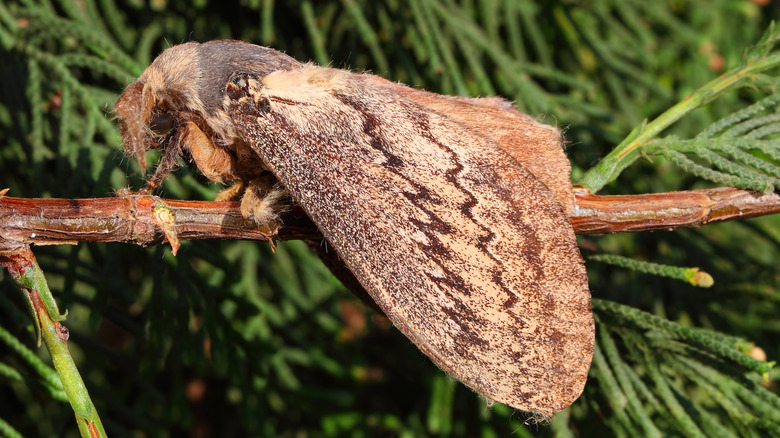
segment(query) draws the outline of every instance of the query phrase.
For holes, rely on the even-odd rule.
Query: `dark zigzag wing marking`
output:
[[[247,142],[308,213],[356,277],[399,329],[445,370],[489,398],[523,409],[550,414],[567,406],[582,392],[592,352],[593,326],[586,279],[574,236],[561,210],[544,185],[488,141],[449,119],[387,90],[362,87],[360,76],[344,73],[350,77],[336,86],[323,82],[321,89],[306,90],[311,100],[299,102],[274,98],[274,88],[250,89],[250,98],[228,108]],[[283,73],[294,83],[297,71]]]
[[[449,286],[443,291],[457,307],[453,310],[445,309],[445,311],[455,323],[459,325],[463,333],[469,333],[471,326],[485,324],[486,322],[453,296],[449,290],[469,294],[470,290],[458,272],[454,272],[446,263],[438,263],[449,260],[448,249],[436,236],[452,232],[452,226],[417,201],[424,199],[429,201],[434,197],[427,188],[397,171],[403,167],[403,159],[387,150],[387,145],[380,131],[382,125],[368,108],[359,100],[352,99],[348,96],[336,94],[338,100],[362,113],[364,118],[363,124],[364,132],[369,138],[369,145],[383,154],[389,170],[409,182],[414,188],[414,192],[404,191],[403,195],[427,215],[429,222],[411,220],[414,225],[425,232],[430,243],[426,245],[419,245],[423,252],[446,273],[443,278],[430,278]],[[445,179],[468,197],[460,206],[461,213],[467,218],[474,219],[471,210],[478,202],[477,198],[462,187],[459,180],[461,174],[464,169],[453,152],[436,138],[430,135],[429,118],[427,113],[416,111],[412,120],[417,124],[416,131],[429,142],[447,153],[450,157],[454,166],[445,171]],[[487,254],[492,257],[486,249],[486,244],[495,238],[495,234],[486,226],[475,221],[474,222],[480,229],[477,246]],[[503,289],[509,302],[515,301],[514,295],[499,278],[501,272],[496,272],[495,282]],[[456,350],[463,356],[472,357],[463,345],[456,345]],[[487,341],[471,335],[469,344],[483,344]],[[518,324],[523,325],[522,321],[518,319]]]

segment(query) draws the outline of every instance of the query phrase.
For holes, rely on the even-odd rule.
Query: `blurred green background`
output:
[[[780,301],[777,289],[780,222],[775,216],[672,232],[649,232],[580,239],[583,256],[609,253],[667,265],[695,266],[712,274],[716,283],[710,290],[597,262],[588,262],[589,277],[598,324],[598,353],[583,397],[548,424],[525,425],[526,416],[500,404],[486,409],[484,400],[444,374],[397,331],[353,298],[300,242],[282,243],[273,255],[268,244],[251,242],[186,242],[176,258],[168,247],[142,248],[117,243],[33,248],[63,310],[69,309],[70,347],[110,437],[286,437],[725,436],[765,436],[780,433],[780,405],[773,370],[764,383],[759,365],[721,350],[724,344],[748,353],[753,342],[772,360],[778,358]],[[107,196],[122,187],[142,188],[142,169],[121,151],[121,141],[109,110],[118,96],[163,48],[182,42],[230,38],[271,46],[296,58],[376,74],[435,92],[473,96],[500,95],[514,101],[519,109],[564,129],[576,180],[646,118],[652,118],[740,61],[780,12],[779,4],[755,0],[658,1],[622,0],[564,1],[460,0],[226,1],[5,0],[0,5],[0,188],[10,187],[9,196],[79,198]],[[4,271],[0,276],[0,328],[8,335],[0,346],[0,433],[33,437],[78,436],[70,405],[47,395],[45,384],[8,343],[16,339],[48,361],[48,354],[35,346],[31,325],[18,292]],[[604,194],[658,192],[714,186],[658,157],[640,161],[603,190]],[[689,139],[720,118],[745,107],[775,88],[757,86],[726,95],[675,124],[668,133]],[[210,199],[221,189],[186,167],[167,180],[159,195],[182,199]]]

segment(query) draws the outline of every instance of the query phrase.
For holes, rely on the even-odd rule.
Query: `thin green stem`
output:
[[[714,282],[710,274],[700,270],[696,267],[682,267],[665,265],[637,260],[612,254],[599,254],[588,257],[588,259],[605,263],[621,267],[640,272],[667,277],[687,282],[694,286],[707,288],[712,286]]]
[[[50,366],[46,364],[32,351],[10,333],[0,326],[0,340],[7,345],[14,351],[31,367],[35,370],[46,385],[56,390],[63,390],[62,382],[57,374]]]
[[[11,426],[7,422],[0,418],[0,433],[3,437],[12,438],[22,438],[22,435]]]
[[[780,53],[776,53],[755,59],[751,51],[742,65],[709,82],[650,122],[644,123],[635,129],[599,163],[586,172],[579,184],[585,187],[592,193],[596,193],[607,184],[615,180],[621,172],[635,161],[640,155],[641,148],[671,125],[693,110],[708,104],[725,93],[751,84],[751,80],[767,70],[780,66]],[[771,35],[775,31],[773,26],[766,32]]]
[[[105,431],[95,408],[68,348],[68,330],[59,322],[65,319],[59,312],[43,273],[29,248],[18,248],[12,251],[0,251],[0,263],[6,267],[17,284],[26,296],[40,331],[40,335],[51,357],[54,368],[59,375],[63,389],[74,411],[79,429],[83,438],[106,437]]]
[[[310,1],[305,1],[301,3],[301,10],[306,28],[309,34],[318,64],[327,65],[330,63],[330,58],[325,47],[324,37],[317,25],[314,9]]]

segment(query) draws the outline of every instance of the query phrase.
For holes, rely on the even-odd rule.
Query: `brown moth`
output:
[[[127,150],[145,164],[144,153],[150,147],[163,146],[163,157],[148,185],[153,189],[175,166],[178,155],[184,153],[210,180],[234,183],[219,198],[241,200],[243,214],[260,222],[273,220],[290,199],[301,206],[326,237],[331,266],[348,268],[335,271],[366,293],[392,322],[442,369],[487,398],[526,411],[550,415],[570,405],[583,391],[593,351],[594,329],[585,269],[567,215],[574,206],[568,166],[558,131],[514,110],[509,103],[497,98],[473,99],[443,96],[414,89],[371,75],[301,63],[275,50],[236,41],[181,44],[164,51],[114,105]]]

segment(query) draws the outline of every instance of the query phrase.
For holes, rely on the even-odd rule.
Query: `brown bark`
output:
[[[590,194],[582,188],[575,188],[576,206],[571,218],[571,222],[577,234],[599,234],[659,230],[672,230],[689,227],[696,227],[713,223],[780,213],[780,195],[773,193],[766,194],[729,187],[720,187],[711,189],[671,192],[655,194],[599,196]]]
[[[0,196],[0,248],[7,250],[26,245],[74,244],[81,241],[118,242],[131,243],[147,246],[165,242],[155,207],[166,206],[175,214],[175,229],[179,240],[204,239],[296,240],[321,238],[319,232],[300,209],[293,209],[282,216],[282,223],[278,228],[254,224],[241,216],[238,202],[180,201],[145,195],[127,195],[107,198],[79,199],[35,199]],[[592,195],[581,189],[575,190],[576,206],[570,219],[576,234],[600,234],[654,230],[670,230],[736,219],[747,218],[780,212],[780,194],[765,194],[728,187],[710,189],[652,194],[605,196]]]

